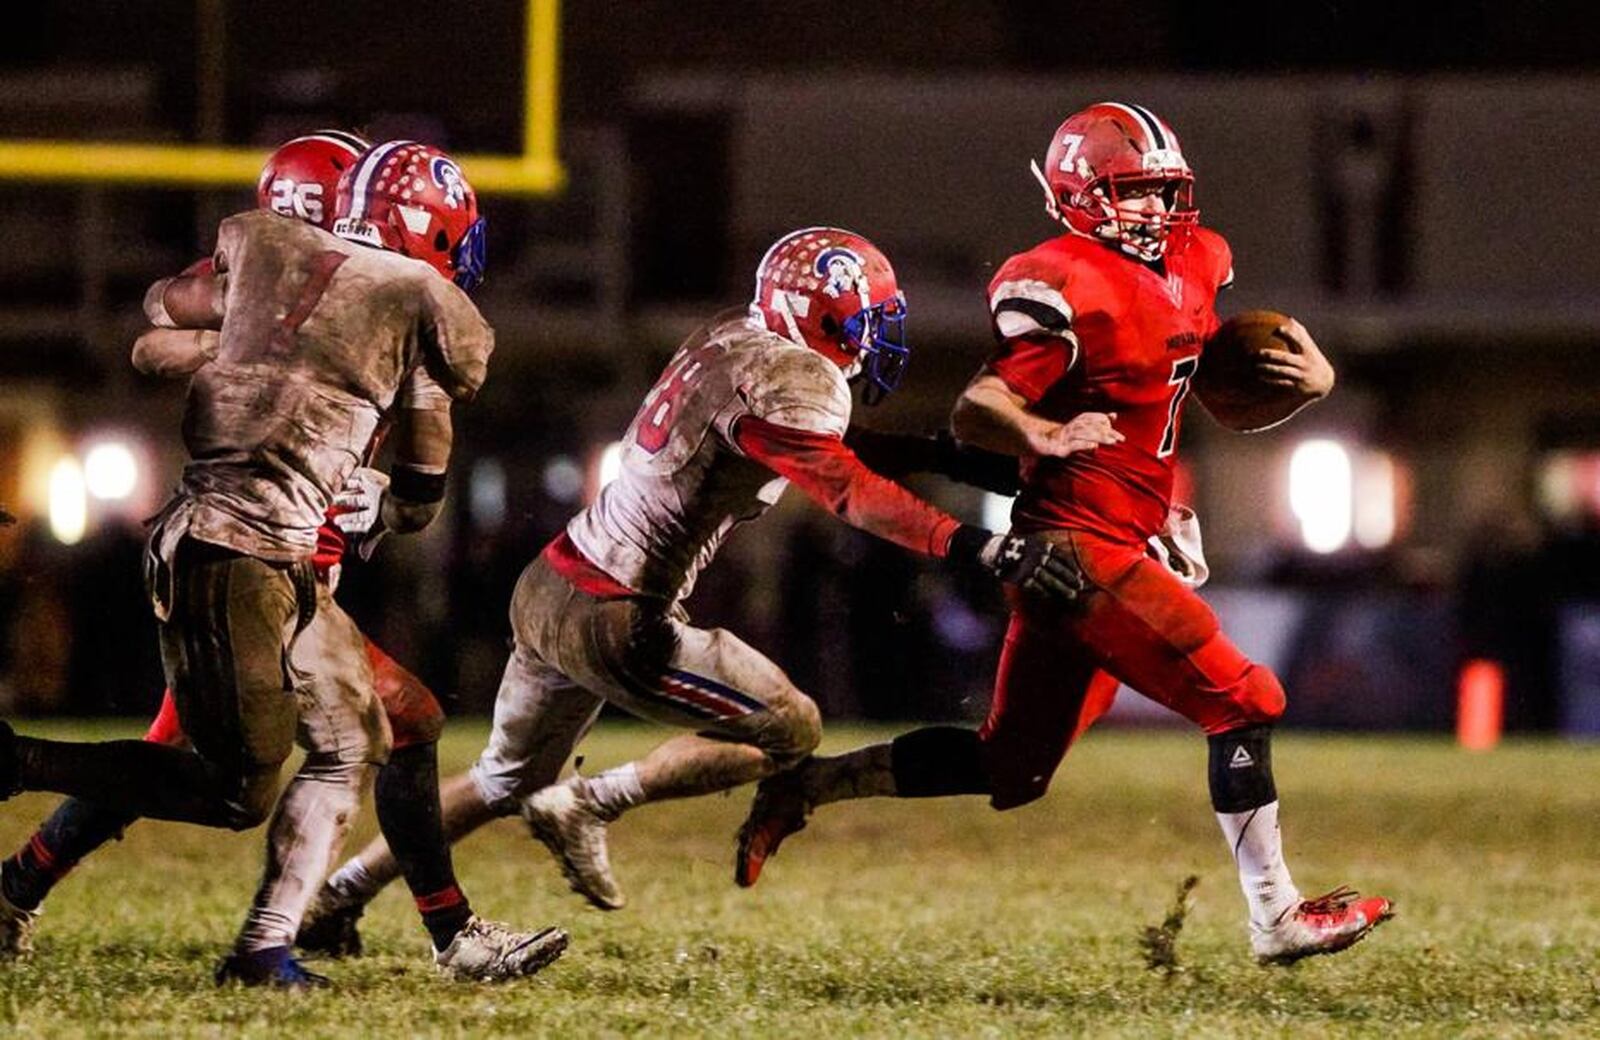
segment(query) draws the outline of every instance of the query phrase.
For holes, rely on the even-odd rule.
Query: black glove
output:
[[[1085,578],[1076,564],[1047,540],[1033,535],[998,534],[973,525],[961,525],[951,539],[948,558],[959,565],[975,566],[990,575],[1029,591],[1072,602],[1086,587]]]

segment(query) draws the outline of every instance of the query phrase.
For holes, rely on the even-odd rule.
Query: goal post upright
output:
[[[0,139],[0,180],[118,184],[196,188],[252,185],[269,150],[252,148],[40,139]],[[461,154],[456,157],[479,194],[550,195],[562,189],[566,175],[557,155],[559,61],[560,0],[526,0],[521,155]]]

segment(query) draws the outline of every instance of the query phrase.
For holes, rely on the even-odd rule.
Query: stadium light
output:
[[[577,502],[583,496],[584,478],[581,468],[569,455],[559,455],[549,461],[543,470],[543,487],[546,494],[555,501],[563,503]]]
[[[128,445],[119,441],[106,441],[93,445],[85,455],[83,465],[83,478],[88,495],[101,501],[121,501],[131,496],[138,485],[139,469],[136,457]]]
[[[1373,550],[1385,548],[1394,540],[1397,527],[1397,467],[1392,457],[1386,453],[1374,451],[1361,454],[1355,467],[1353,529],[1356,542],[1364,549]]]
[[[474,463],[470,470],[468,485],[468,498],[472,525],[479,530],[497,530],[503,525],[507,511],[507,476],[503,465],[498,458],[481,458]]]
[[[1350,454],[1344,446],[1333,440],[1315,439],[1304,442],[1295,448],[1290,460],[1289,493],[1291,510],[1299,523],[1302,541],[1310,551],[1320,554],[1333,553],[1346,545],[1352,534],[1353,470]]]
[[[74,545],[82,539],[87,526],[87,492],[83,468],[75,456],[67,455],[59,459],[50,470],[48,485],[48,514],[51,533],[63,545]]]

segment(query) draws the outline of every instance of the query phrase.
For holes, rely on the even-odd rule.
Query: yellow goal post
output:
[[[35,139],[0,140],[0,180],[112,183],[178,187],[210,187],[254,184],[268,150],[252,148]],[[486,194],[549,195],[562,189],[566,175],[557,155],[560,0],[528,0],[526,7],[524,88],[522,102],[522,153],[517,155],[465,154],[456,156],[476,191]]]

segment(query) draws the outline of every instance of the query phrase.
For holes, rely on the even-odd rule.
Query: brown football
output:
[[[1264,382],[1256,370],[1256,355],[1268,349],[1298,352],[1294,342],[1277,331],[1291,320],[1281,313],[1268,310],[1248,310],[1229,318],[1205,344],[1199,368],[1193,381],[1194,390],[1209,413],[1222,425],[1235,431],[1250,431],[1272,425],[1290,416],[1307,401],[1299,392]]]

